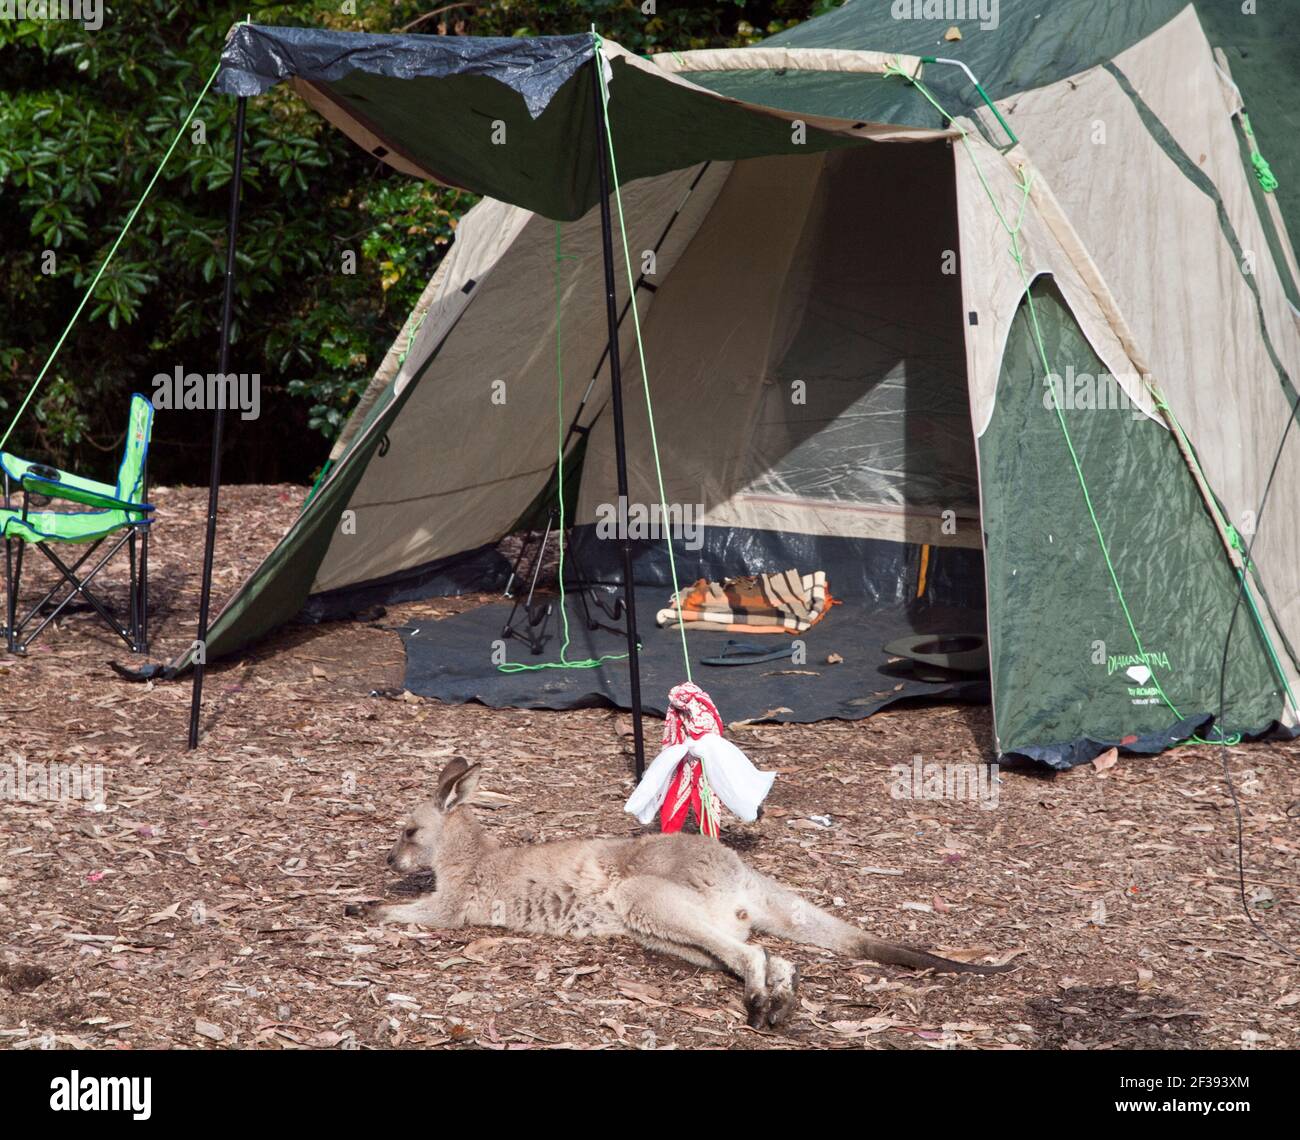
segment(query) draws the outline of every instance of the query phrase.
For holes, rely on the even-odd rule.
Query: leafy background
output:
[[[709,3],[631,0],[463,3],[314,2],[252,6],[194,0],[134,0],[104,5],[102,29],[61,21],[0,21],[0,393],[0,430],[10,422],[214,66],[229,26],[247,14],[260,23],[448,35],[570,34],[592,25],[632,50],[646,52],[746,45],[838,5],[834,0],[733,0]],[[261,418],[232,419],[222,466],[226,482],[309,481],[449,244],[472,195],[403,177],[361,152],[283,86],[249,103],[232,371],[261,374]],[[129,392],[151,392],[158,372],[215,370],[233,140],[234,100],[208,95],[5,448],[92,476],[110,477],[120,448]],[[209,420],[203,413],[178,411],[157,416],[150,472],[155,482],[205,482]],[[355,254],[355,272],[344,272],[346,250]]]

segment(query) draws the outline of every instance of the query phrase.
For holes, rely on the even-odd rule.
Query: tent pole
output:
[[[608,350],[618,489],[621,502],[627,503],[628,486],[621,376],[621,358],[618,345],[619,314],[617,308],[610,198],[609,158],[602,93],[602,56],[598,50],[592,61],[600,203],[608,334]],[[645,757],[632,551],[626,528],[621,536],[624,576],[626,629],[631,696],[636,779],[640,780],[644,773]]]
[[[208,506],[197,639],[202,654],[193,663],[193,684],[188,736],[188,749],[193,750],[198,744],[200,711],[204,676],[215,540],[218,514],[224,410],[219,406],[213,409]],[[237,104],[234,157],[230,197],[227,247],[218,370],[222,376],[228,372],[231,327],[233,310],[237,228],[239,216],[247,97],[240,97]]]

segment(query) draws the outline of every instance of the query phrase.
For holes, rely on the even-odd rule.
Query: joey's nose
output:
[[[389,867],[393,867],[395,863],[394,854],[390,851],[386,858],[386,862]]]

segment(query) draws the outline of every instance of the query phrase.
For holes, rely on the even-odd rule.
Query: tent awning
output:
[[[598,40],[591,35],[527,38],[493,38],[371,34],[240,24],[231,30],[216,87],[222,93],[251,97],[287,81],[317,110],[371,153],[405,173],[474,191],[562,220],[578,219],[597,201],[596,126],[592,87]],[[611,130],[622,184],[701,163],[825,151],[867,142],[933,138],[948,131],[806,115],[747,102],[699,86],[608,41],[599,41],[609,85]],[[823,66],[822,56],[838,56],[837,67],[858,82],[884,82],[884,56],[872,52],[812,53],[808,62]],[[753,66],[766,67],[772,62],[756,54]]]

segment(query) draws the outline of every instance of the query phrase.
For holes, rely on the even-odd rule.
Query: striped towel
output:
[[[683,623],[689,628],[730,632],[791,634],[805,631],[822,619],[831,606],[838,603],[830,594],[825,573],[821,571],[804,574],[792,569],[781,573],[723,579],[721,583],[701,579],[669,599],[668,606],[655,616],[660,627],[677,628]]]

